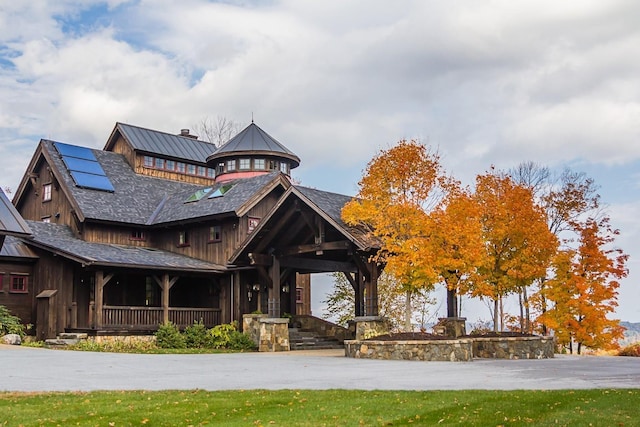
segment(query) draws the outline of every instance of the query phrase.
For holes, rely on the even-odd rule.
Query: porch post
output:
[[[95,302],[95,325],[96,329],[102,328],[103,324],[103,292],[105,283],[104,278],[104,272],[101,270],[95,272],[95,296],[94,294]]]
[[[268,293],[268,311],[269,317],[274,318],[278,318],[281,316],[280,307],[280,295],[281,291],[280,270],[280,263],[278,258],[274,255],[272,255],[273,260],[271,268],[271,283],[272,285]]]
[[[170,288],[169,279],[169,275],[166,273],[162,275],[162,285],[161,283],[162,291],[162,296],[163,318],[163,323],[166,324],[169,322],[169,292]]]
[[[366,286],[366,316],[378,316],[378,279],[379,275],[377,263],[373,262],[368,262],[368,270],[369,276],[365,286]]]

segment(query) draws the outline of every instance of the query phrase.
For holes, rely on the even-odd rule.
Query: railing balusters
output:
[[[162,321],[163,311],[162,307],[109,306],[103,306],[103,319],[104,327],[119,327],[133,329],[155,329]],[[182,328],[192,325],[201,320],[207,328],[220,324],[220,309],[204,308],[169,308],[169,320],[173,323]]]

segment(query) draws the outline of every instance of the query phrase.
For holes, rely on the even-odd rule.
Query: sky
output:
[[[528,160],[558,170],[568,167],[594,177],[613,226],[621,230],[616,244],[629,254],[629,276],[622,281],[616,318],[640,323],[640,263],[640,25],[640,2],[633,0],[438,1],[426,0],[258,0],[254,1],[86,0],[0,0],[0,187],[16,188],[41,137],[101,149],[117,121],[173,133],[195,126],[206,118],[224,117],[245,126],[252,120],[299,156],[302,165],[291,174],[304,185],[349,195],[357,194],[357,184],[370,157],[401,139],[415,138],[439,151],[446,170],[467,185],[492,166],[506,170]],[[473,312],[470,318],[489,318],[487,313]],[[313,314],[323,309],[317,295]]]

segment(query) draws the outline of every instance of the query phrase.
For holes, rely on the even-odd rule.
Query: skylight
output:
[[[221,197],[232,188],[232,184],[227,184],[221,186],[212,193],[210,194],[208,198],[210,199],[218,197]]]
[[[204,188],[197,191],[188,198],[185,202],[186,203],[199,201],[212,191],[214,189],[211,187],[206,187],[208,188]]]

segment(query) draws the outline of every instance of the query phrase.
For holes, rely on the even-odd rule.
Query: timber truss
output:
[[[342,272],[353,287],[355,298],[355,316],[378,315],[377,283],[381,268],[372,258],[378,250],[364,239],[361,232],[344,224],[339,215],[345,200],[333,200],[324,193],[325,197],[321,201],[314,200],[314,193],[311,189],[304,190],[291,186],[278,203],[231,258],[231,263],[235,266],[251,266],[257,270],[262,283],[268,287],[269,317],[280,317],[280,293],[283,284],[289,283],[295,273],[315,273]]]

